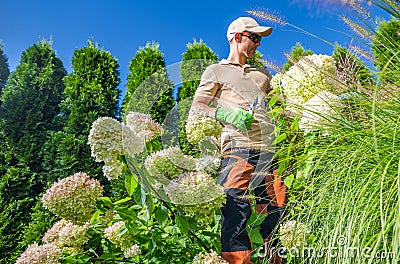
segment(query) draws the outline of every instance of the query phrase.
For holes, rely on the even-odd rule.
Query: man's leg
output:
[[[251,206],[248,198],[243,196],[248,195],[247,191],[251,178],[251,174],[254,169],[252,165],[247,162],[246,155],[236,153],[231,155],[225,156],[222,162],[222,171],[219,178],[219,182],[224,188],[227,195],[226,204],[222,207],[221,212],[222,219],[221,235],[222,257],[231,264],[253,264],[250,259],[252,247],[250,239],[246,229],[247,220],[251,217]]]
[[[273,172],[268,174],[263,182],[261,182],[260,186],[255,189],[256,201],[256,212],[267,216],[260,226],[261,227],[260,232],[264,240],[266,253],[270,264],[281,264],[285,261],[276,254],[276,250],[279,245],[278,240],[275,236],[283,219],[285,211],[285,206],[286,188],[283,183],[283,179],[278,177],[276,168]]]

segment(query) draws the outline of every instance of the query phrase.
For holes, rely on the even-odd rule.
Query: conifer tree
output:
[[[126,86],[126,94],[123,103],[122,110],[124,115],[131,111],[146,113],[150,114],[155,121],[162,123],[169,112],[173,107],[175,103],[172,93],[173,91],[173,82],[168,77],[163,53],[159,50],[159,44],[155,43],[147,43],[146,46],[139,49],[136,54],[131,60],[129,67],[130,72],[128,76],[128,80]]]
[[[180,128],[179,135],[179,144],[183,152],[187,154],[195,155],[197,151],[197,147],[187,141],[185,129],[185,124],[192,101],[192,99],[200,82],[201,76],[205,69],[210,65],[217,62],[218,58],[216,54],[201,40],[198,43],[195,39],[194,42],[188,44],[186,50],[182,55],[183,60],[181,64],[180,70],[182,81],[182,85],[178,92],[178,100],[179,104],[178,106],[179,118],[178,127]]]
[[[400,46],[400,20],[393,18],[389,21],[383,21],[378,27],[377,32],[374,37],[372,44],[372,49],[374,56],[374,63],[378,70],[382,71],[379,76],[380,80],[383,84],[392,84],[400,87],[400,81],[396,73],[397,73],[400,66],[400,58],[399,54]]]
[[[57,58],[51,46],[51,42],[43,40],[30,47],[22,53],[20,63],[10,76],[1,96],[1,109],[0,113],[2,146],[1,163],[0,198],[0,240],[0,263],[12,263],[23,249],[18,243],[22,240],[24,227],[29,223],[29,217],[31,209],[35,204],[37,198],[42,191],[45,182],[41,176],[42,169],[40,165],[42,159],[41,152],[48,131],[55,129],[55,120],[59,112],[59,104],[62,98],[62,92],[64,88],[64,84],[62,80],[66,73],[61,60]]]
[[[314,54],[312,50],[305,50],[301,43],[297,42],[295,46],[292,47],[291,52],[287,57],[288,57],[288,61],[283,65],[284,71],[286,71],[298,61],[301,57]]]
[[[64,121],[63,127],[58,131],[50,131],[46,142],[43,147],[43,161],[41,165],[44,169],[43,177],[46,181],[48,187],[57,180],[81,171],[102,181],[103,185],[110,189],[110,185],[107,179],[102,174],[102,164],[98,163],[91,155],[90,147],[87,143],[90,129],[92,124],[97,118],[105,116],[116,117],[118,110],[118,102],[120,91],[116,88],[120,83],[117,59],[108,52],[99,48],[93,41],[89,41],[87,46],[76,50],[73,55],[72,62],[73,71],[64,79],[66,86],[64,92],[64,99],[61,104],[61,115]],[[32,212],[29,224],[25,227],[23,240],[20,244],[25,247],[35,241],[39,242],[45,232],[58,218],[42,207],[39,199]]]
[[[2,89],[5,85],[7,80],[10,73],[9,67],[8,60],[7,56],[4,53],[3,46],[0,40],[0,95]]]
[[[100,117],[116,117],[118,114],[118,103],[120,92],[118,88],[120,81],[117,59],[108,52],[99,48],[97,44],[90,40],[87,46],[79,49],[75,50],[72,60],[73,71],[69,75],[64,78],[65,84],[64,99],[61,103],[61,113],[65,121],[62,131],[52,132],[44,146],[45,157],[42,164],[49,176],[48,181],[51,183],[60,178],[66,177],[79,171],[84,171],[94,178],[101,178],[101,164],[97,163],[91,156],[90,151],[90,146],[87,145],[87,139],[92,123]]]

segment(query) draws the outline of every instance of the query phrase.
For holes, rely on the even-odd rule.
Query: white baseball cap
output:
[[[240,33],[246,31],[257,33],[264,37],[265,36],[269,36],[272,32],[272,27],[270,27],[260,26],[253,18],[249,17],[239,17],[230,24],[227,31],[227,37],[228,41],[231,41],[236,33]]]

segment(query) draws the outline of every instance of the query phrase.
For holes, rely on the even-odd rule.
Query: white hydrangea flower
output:
[[[106,238],[112,243],[124,251],[129,249],[129,248],[133,246],[132,236],[129,232],[121,233],[120,234],[120,229],[126,225],[123,221],[119,221],[108,227],[104,230],[104,237]]]
[[[102,166],[103,173],[107,178],[109,180],[117,179],[118,177],[122,175],[124,164],[124,163],[118,160],[112,160],[107,162]]]
[[[82,226],[71,223],[73,222],[62,219],[55,223],[45,234],[42,240],[48,244],[52,243],[61,249],[65,253],[70,254],[77,253],[82,251],[82,247],[89,239],[87,232],[89,228],[90,224],[88,223]]]
[[[189,215],[195,216],[200,224],[207,224],[212,221],[213,213],[220,208],[225,201],[226,196],[223,190],[223,187],[216,183],[210,175],[200,172],[185,172],[174,179],[167,185],[165,189],[172,203],[173,203],[179,206]]]
[[[226,261],[214,251],[210,251],[212,252],[203,253],[203,252],[198,253],[194,258],[192,263],[195,264],[228,264],[228,262]]]
[[[82,246],[89,241],[89,237],[86,235],[90,225],[91,224],[87,223],[81,226],[73,224],[72,222],[68,222],[59,232],[59,239],[56,244],[61,248],[64,253],[71,254],[82,252]]]
[[[200,172],[204,172],[208,173],[213,174],[217,173],[221,163],[221,159],[220,157],[212,156],[207,156],[209,155],[198,158],[196,158],[196,171]]]
[[[35,242],[34,244],[29,245],[27,249],[20,255],[16,261],[16,264],[31,264],[35,263],[42,264],[58,264],[62,254],[62,251],[54,244],[49,244],[39,245]]]
[[[187,138],[190,143],[199,143],[204,139],[209,136],[214,136],[218,137],[222,132],[222,126],[220,122],[216,121],[214,117],[211,117],[207,111],[200,107],[194,107],[189,111],[189,116],[186,123],[186,132]]]
[[[91,153],[93,157],[95,157],[98,162],[111,160],[118,156],[123,154],[122,139],[122,124],[117,120],[113,118],[107,117],[101,117],[95,121],[92,125],[89,135],[88,139],[88,143],[91,147]]]
[[[282,88],[288,104],[288,109],[295,113],[299,113],[302,104],[323,90],[329,91],[333,91],[335,88],[332,81],[336,75],[336,69],[335,62],[332,56],[317,54],[304,56],[286,72],[284,74],[281,79],[277,77],[277,79],[280,79],[280,84]]]
[[[141,251],[139,245],[136,244],[132,246],[131,247],[124,251],[124,257],[127,258],[132,258],[137,256],[141,254]]]
[[[299,122],[299,128],[304,131],[305,134],[315,131],[325,130],[324,128],[336,118],[339,118],[339,112],[344,106],[340,101],[338,96],[328,91],[321,91],[316,95],[303,104],[302,116]]]
[[[196,163],[194,158],[190,156],[183,154],[179,146],[173,146],[153,153],[147,157],[144,164],[150,175],[154,176],[158,176],[162,175],[169,179],[173,179],[174,178],[185,171],[191,170],[195,170],[196,166]]]
[[[122,124],[122,138],[123,154],[130,155],[128,156],[133,156],[143,151],[145,147],[145,144],[142,138],[133,131],[127,126]]]
[[[309,233],[309,232],[305,224],[298,222],[295,220],[290,220],[280,225],[279,232],[280,240],[283,246],[287,248],[289,248],[292,246],[298,246],[305,245],[306,243],[306,239]]]
[[[98,180],[92,179],[85,173],[80,172],[60,180],[51,186],[42,197],[43,206],[53,213],[61,217],[71,221],[75,224],[83,224],[89,221],[95,209],[97,199],[102,196],[103,189]]]
[[[140,138],[145,141],[151,141],[154,137],[159,136],[161,136],[163,132],[163,129],[160,124],[152,120],[151,116],[147,114],[136,112],[129,112],[126,117],[125,121],[127,126]]]
[[[120,155],[126,154],[130,155],[134,155],[143,151],[144,147],[143,141],[128,127],[124,125],[114,118],[106,117],[101,117],[93,123],[89,134],[88,143],[91,147],[92,155],[98,162],[102,161],[106,162],[115,159]]]

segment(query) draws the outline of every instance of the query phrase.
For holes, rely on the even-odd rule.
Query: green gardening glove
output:
[[[254,120],[254,118],[250,113],[246,111],[241,108],[217,108],[215,114],[216,121],[217,120],[226,122],[245,132],[249,128],[251,124]]]

